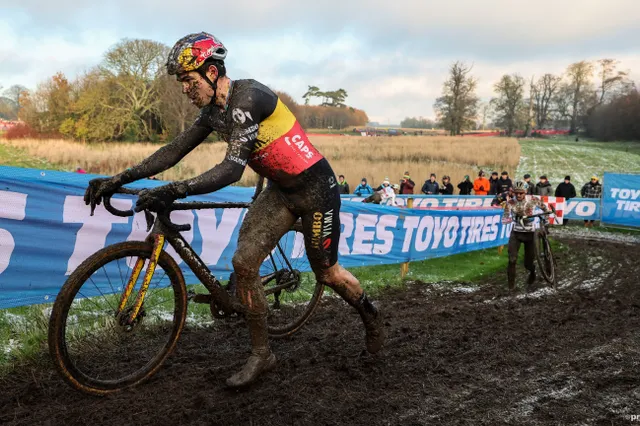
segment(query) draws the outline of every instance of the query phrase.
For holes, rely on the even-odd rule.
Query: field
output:
[[[592,425],[629,424],[631,414],[640,414],[640,380],[637,373],[640,356],[640,292],[638,288],[640,235],[569,227],[552,230],[560,274],[559,293],[553,293],[538,280],[538,288],[528,292],[522,288],[526,275],[519,265],[518,290],[512,295],[506,294],[506,251],[499,255],[495,249],[412,263],[407,279],[399,279],[397,265],[360,268],[353,271],[383,311],[388,338],[385,349],[377,356],[362,355],[362,329],[357,315],[335,297],[326,297],[309,324],[291,339],[272,343],[280,361],[277,370],[262,377],[252,388],[239,392],[225,390],[223,382],[240,364],[247,352],[247,332],[242,322],[205,320],[191,305],[186,329],[174,354],[150,382],[126,393],[98,400],[72,391],[51,368],[45,345],[48,306],[42,305],[0,311],[0,424],[16,425],[187,424],[265,425],[278,424],[429,425],[433,424]],[[490,138],[368,138],[323,136],[313,140],[331,161],[337,173],[348,169],[347,180],[355,184],[363,175],[377,182],[386,173],[394,180],[408,166],[417,184],[438,166],[476,171],[480,166],[535,176],[546,173],[555,187],[567,173],[578,187],[593,174],[605,171],[640,171],[640,144],[573,141],[567,138],[519,141]],[[79,155],[107,155],[94,148],[52,142],[39,148],[10,146],[0,140],[0,163],[72,170]],[[124,145],[108,145],[112,152],[124,152],[117,166],[123,167],[127,155],[147,155],[127,151]],[[198,158],[215,147],[206,145]]]
[[[417,185],[429,178],[430,173],[436,173],[439,182],[444,174],[451,176],[452,183],[456,184],[467,174],[473,178],[481,167],[514,173],[520,157],[520,147],[515,139],[494,139],[466,137],[380,137],[316,136],[311,140],[329,160],[336,174],[343,174],[354,189],[362,177],[367,177],[371,185],[379,185],[386,176],[398,183],[406,169],[410,172]],[[90,173],[112,175],[120,172],[142,160],[158,149],[160,145],[140,143],[136,144],[115,143],[101,144],[86,144],[61,140],[22,140],[0,141],[0,146],[18,148],[31,157],[45,159],[54,166],[71,172],[80,166]],[[174,168],[157,176],[164,180],[183,179],[201,174],[220,162],[224,157],[226,146],[223,142],[200,145]],[[257,176],[247,169],[239,185],[249,186],[255,184]]]
[[[517,170],[517,175],[520,179],[526,172],[532,175],[532,181],[536,181],[541,174],[546,174],[550,182],[554,187],[563,181],[565,175],[569,175],[578,192],[581,186],[588,182],[593,174],[602,179],[604,171],[628,173],[640,173],[640,143],[626,142],[606,142],[578,141],[566,137],[549,140],[528,139],[520,140],[522,155]]]

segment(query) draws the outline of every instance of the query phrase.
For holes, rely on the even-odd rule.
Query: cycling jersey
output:
[[[545,212],[550,211],[547,207],[539,198],[527,196],[524,200],[520,201],[519,202],[515,196],[507,202],[504,209],[503,218],[503,223],[510,223],[513,219],[513,215],[517,218],[533,215],[536,207],[541,209]],[[524,227],[520,224],[519,220],[515,221],[513,232],[534,232],[535,229],[533,219],[527,219],[523,221]]]
[[[120,179],[122,184],[159,173],[171,167],[195,148],[213,131],[217,132],[228,144],[227,154],[222,162],[200,176],[174,184],[184,196],[213,192],[238,180],[247,164],[259,174],[285,186],[295,185],[297,177],[323,158],[317,149],[311,144],[304,131],[292,113],[273,91],[255,80],[237,80],[231,83],[226,105],[222,108],[216,105],[210,105],[203,107],[195,123],[177,137],[137,166],[124,172]]]

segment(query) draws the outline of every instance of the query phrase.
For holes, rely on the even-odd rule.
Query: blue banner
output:
[[[407,198],[414,198],[413,207],[478,207],[482,206],[486,207],[490,206],[494,196],[458,195],[428,195],[417,194],[413,195],[396,195],[396,203],[401,206],[405,206]],[[563,217],[567,219],[600,220],[600,199],[578,198],[574,198],[564,202]],[[366,197],[360,197],[353,195],[341,195],[343,201],[361,201]]]
[[[0,167],[0,308],[52,302],[68,276],[84,259],[105,246],[127,240],[142,240],[147,236],[145,219],[142,213],[126,218],[115,217],[99,205],[93,217],[83,200],[83,192],[93,175],[4,167]],[[396,263],[444,256],[507,244],[511,226],[501,224],[501,210],[493,209],[447,211],[412,210],[361,203],[343,202],[340,215],[341,235],[339,245],[340,263],[347,267]],[[216,276],[225,280],[232,269],[231,260],[236,248],[238,234],[246,209],[214,209],[216,210],[177,211],[172,214],[173,222],[190,224],[193,229],[182,234]],[[250,201],[253,188],[229,187],[215,193],[188,199],[221,202],[228,201],[235,202]],[[295,259],[305,258],[303,238],[299,234],[289,233],[286,238],[287,255]],[[133,196],[116,195],[112,201],[114,206],[122,210],[131,209],[135,200]],[[183,269],[187,283],[197,283],[197,279],[170,247],[165,247]],[[160,181],[143,180],[126,186],[134,188],[153,187],[164,184]],[[109,283],[96,276],[96,292],[109,290]],[[309,270],[307,262],[300,269]]]
[[[604,173],[603,206],[602,223],[617,225],[632,227],[640,227],[640,174],[628,174]]]

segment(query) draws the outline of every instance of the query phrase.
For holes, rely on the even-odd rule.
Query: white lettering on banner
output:
[[[223,209],[219,225],[216,216],[216,211],[212,209],[200,210],[197,211],[198,223],[199,230],[202,238],[202,251],[200,256],[204,263],[208,265],[215,265],[219,260],[223,252],[230,244],[232,235],[240,221],[240,217],[244,209],[239,208],[235,209]]]
[[[638,199],[640,196],[640,189],[636,190],[635,189],[619,188],[611,188],[611,198],[619,198],[625,200],[631,199],[634,200]]]
[[[26,216],[26,206],[27,194],[8,191],[0,191],[0,218],[23,221]],[[0,229],[0,275],[7,269],[10,262],[11,256],[15,248],[15,241],[11,233],[4,229]]]
[[[446,229],[444,233],[444,244],[445,248],[451,248],[455,244],[458,234],[457,234],[459,227],[459,218],[454,216],[449,218]]]
[[[393,247],[394,235],[392,231],[385,228],[390,227],[395,228],[398,220],[398,216],[392,215],[382,215],[379,219],[376,228],[376,238],[385,242],[381,244],[375,243],[373,248],[374,254],[380,254],[382,255],[390,253]]]
[[[292,253],[291,254],[291,258],[295,259],[302,258],[305,254],[304,235],[300,232],[295,232],[295,237],[293,245]]]
[[[405,232],[405,238],[403,244],[402,252],[406,253],[410,250],[413,237],[413,232],[418,226],[420,222],[420,217],[414,216],[407,216],[404,220],[403,227],[406,231]]]
[[[425,251],[428,247],[430,242],[433,235],[433,228],[434,222],[433,217],[429,216],[424,216],[421,220],[416,232],[415,249],[420,252]]]
[[[66,196],[63,208],[63,223],[83,223],[76,235],[76,239],[73,252],[68,261],[66,275],[70,275],[82,262],[92,254],[105,246],[107,236],[112,228],[112,224],[120,224],[128,222],[128,217],[124,217],[114,216],[105,209],[103,205],[97,205],[93,216],[90,216],[90,208],[85,205],[83,196]],[[111,202],[114,208],[121,210],[129,210],[132,206],[132,200],[128,199],[112,199]]]
[[[339,250],[340,255],[350,255],[350,249],[346,240],[351,237],[353,233],[354,228],[353,221],[353,214],[344,212],[340,212],[340,224],[344,227],[340,233]]]
[[[377,215],[373,214],[359,214],[356,219],[355,230],[352,254],[372,254],[373,246],[373,240],[375,237],[375,226],[378,219]],[[374,230],[369,231],[365,228],[374,228]]]
[[[565,213],[565,217],[569,214],[575,209],[575,214],[582,217],[595,215],[597,207],[596,202],[590,201],[576,201],[570,200],[566,202]]]
[[[640,212],[640,202],[634,201],[617,200],[616,202],[617,206],[617,210],[629,211],[634,212]]]
[[[170,217],[171,221],[176,224],[182,225],[187,224],[191,225],[191,229],[188,231],[184,231],[180,233],[186,242],[190,244],[193,240],[194,236],[194,231],[193,227],[194,221],[194,216],[193,211],[182,210],[171,212]],[[179,266],[183,261],[172,246],[166,244],[165,250],[169,255],[175,259]]]

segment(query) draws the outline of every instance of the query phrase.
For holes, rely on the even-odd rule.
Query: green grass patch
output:
[[[34,157],[29,155],[23,150],[9,146],[0,142],[0,166],[6,166],[41,169],[52,170],[66,170],[51,163],[46,160]]]

